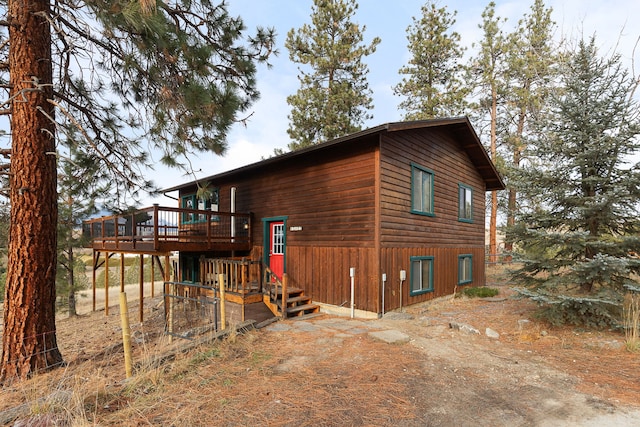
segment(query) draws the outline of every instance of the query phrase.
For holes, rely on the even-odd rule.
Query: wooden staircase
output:
[[[304,295],[304,290],[297,288],[286,289],[286,298],[284,298],[285,303],[283,303],[282,287],[272,288],[268,295],[264,295],[264,302],[276,316],[282,316],[283,318],[298,317],[314,313],[319,313],[320,308],[319,305],[312,303],[312,297]]]

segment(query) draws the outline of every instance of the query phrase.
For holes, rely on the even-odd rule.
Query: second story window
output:
[[[473,222],[473,193],[472,188],[463,184],[459,184],[459,193],[458,220],[466,222]]]
[[[215,188],[208,191],[205,197],[198,198],[196,194],[189,194],[181,197],[181,207],[185,209],[210,210],[216,212],[219,210],[219,188]],[[182,215],[182,223],[193,223],[206,221],[206,215],[185,212]],[[217,221],[219,220],[218,216],[211,216],[211,221]]]
[[[412,213],[434,216],[433,199],[434,172],[428,169],[414,164],[412,164],[411,193]]]

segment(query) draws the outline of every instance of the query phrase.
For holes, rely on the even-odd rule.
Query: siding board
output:
[[[349,268],[355,267],[355,303],[357,309],[381,312],[381,273],[387,273],[387,280],[384,292],[385,312],[399,307],[401,291],[403,306],[454,293],[457,283],[458,254],[473,254],[473,285],[484,284],[484,236],[485,182],[456,136],[436,128],[382,132],[374,138],[357,139],[336,148],[315,152],[313,157],[295,157],[279,163],[277,168],[252,169],[250,173],[225,175],[209,185],[220,189],[220,210],[228,210],[230,202],[230,187],[236,187],[237,212],[253,212],[253,259],[261,259],[264,236],[263,218],[286,217],[286,268],[292,284],[302,288],[316,301],[348,307],[350,302],[350,285]],[[411,166],[412,162],[434,171],[434,216],[411,214]],[[410,297],[410,257],[434,256],[434,292]],[[473,189],[474,222],[458,222],[458,183],[463,183]],[[407,270],[407,280],[400,289],[399,270]],[[290,232],[290,226],[302,227],[302,231]],[[195,192],[195,186],[180,193]]]

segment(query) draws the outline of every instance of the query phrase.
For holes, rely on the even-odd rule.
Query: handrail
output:
[[[285,272],[281,280],[263,261],[262,265],[264,276],[263,280],[265,291],[268,295],[272,304],[277,305],[278,293],[278,288],[280,288],[282,297],[281,310],[281,316],[286,319],[287,315],[287,276]]]
[[[148,245],[153,243],[154,248],[158,248],[160,243],[171,242],[188,242],[212,244],[217,243],[230,243],[249,244],[251,240],[251,213],[216,212],[216,211],[155,206],[144,208],[130,213],[106,216],[83,221],[83,234],[91,240],[110,244],[117,250],[122,245],[134,249],[142,242]]]

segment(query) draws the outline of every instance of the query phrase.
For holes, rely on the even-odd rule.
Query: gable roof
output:
[[[238,168],[193,181],[182,184],[162,190],[163,194],[191,186],[196,182],[211,181],[228,177],[233,175],[247,173],[259,168],[275,165],[289,159],[309,156],[315,153],[330,147],[347,144],[354,141],[386,132],[395,132],[437,127],[444,129],[453,134],[461,141],[462,147],[468,154],[472,162],[485,182],[487,190],[501,190],[505,188],[503,181],[467,117],[462,117],[387,123],[339,138],[290,152]]]

